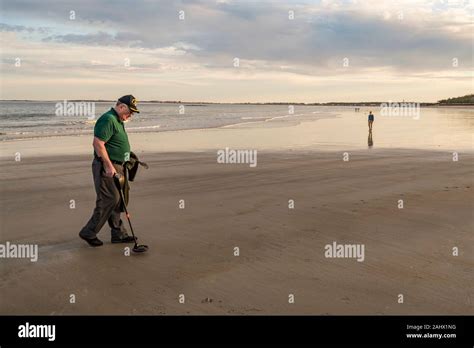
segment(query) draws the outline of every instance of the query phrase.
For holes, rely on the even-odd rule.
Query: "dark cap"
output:
[[[127,105],[132,112],[139,113],[136,103],[137,101],[133,95],[127,95],[118,99],[118,101],[122,103]]]

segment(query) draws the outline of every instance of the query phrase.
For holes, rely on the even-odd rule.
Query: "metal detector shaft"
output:
[[[119,191],[121,199],[122,204],[123,204],[126,215],[130,228],[133,237],[135,242],[135,248],[137,245],[136,238],[134,234],[133,228],[131,223],[128,211],[126,205],[122,188],[121,187],[119,178],[118,174],[115,174],[114,179],[116,179],[116,185]]]

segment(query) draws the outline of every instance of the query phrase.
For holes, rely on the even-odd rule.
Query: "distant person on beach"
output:
[[[97,195],[96,206],[90,219],[78,235],[91,246],[96,247],[103,245],[103,242],[96,236],[107,221],[111,229],[111,243],[132,243],[136,240],[127,233],[120,216],[122,208],[120,194],[114,182],[114,175],[118,172],[123,178],[125,162],[129,161],[131,152],[128,137],[123,123],[129,120],[134,113],[139,113],[136,104],[136,100],[131,94],[119,98],[115,106],[101,116],[97,121],[94,128],[94,137],[93,141],[94,157],[92,164],[92,170],[95,189]]]
[[[369,129],[371,132],[372,128],[372,125],[374,121],[374,114],[373,116],[372,111],[370,111],[368,117],[368,123]]]

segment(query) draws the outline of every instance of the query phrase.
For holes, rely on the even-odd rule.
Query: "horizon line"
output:
[[[235,104],[258,105],[329,105],[333,104],[346,105],[369,105],[367,106],[379,105],[383,103],[417,103],[427,105],[444,105],[444,103],[436,102],[406,101],[405,100],[399,101],[395,101],[391,100],[387,101],[368,101],[346,102],[342,101],[320,102],[279,102],[275,101],[271,102],[224,102],[202,101],[187,101],[165,100],[141,100],[137,103],[177,104],[226,104],[230,105]],[[118,100],[98,99],[0,99],[0,102],[6,102],[10,101],[13,102],[17,101],[30,102],[108,102],[115,102]],[[460,103],[458,104],[450,104],[453,105],[474,105],[474,103]]]

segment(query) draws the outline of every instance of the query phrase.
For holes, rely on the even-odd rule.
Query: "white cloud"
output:
[[[0,26],[3,97],[40,98],[53,93],[70,93],[69,98],[74,99],[97,92],[89,84],[110,86],[103,93],[115,94],[123,87],[114,85],[115,80],[139,88],[144,94],[140,99],[154,99],[164,89],[169,99],[185,99],[183,95],[211,100],[218,97],[228,100],[288,95],[284,100],[305,98],[312,101],[333,92],[332,100],[350,98],[346,91],[350,87],[358,97],[365,96],[369,100],[388,91],[395,93],[391,86],[415,83],[406,90],[415,95],[425,96],[422,100],[436,100],[433,84],[443,84],[442,88],[436,87],[436,93],[456,94],[448,90],[470,89],[468,77],[472,68],[472,17],[467,1],[456,4],[440,1],[403,0],[393,1],[323,1],[320,5],[310,1],[289,2],[279,1],[249,2],[245,1],[195,1],[187,3],[153,2],[133,2],[127,14],[111,11],[107,2],[86,0],[74,4],[78,19],[71,22],[68,18],[70,4],[44,1],[40,4],[24,0],[9,0],[3,5],[8,23]],[[186,21],[179,21],[177,12],[182,9],[186,12]],[[16,57],[23,59],[21,69],[13,66]],[[288,9],[295,10],[295,20],[288,21]],[[232,66],[234,56],[240,58],[240,69]],[[350,66],[342,67],[342,61],[347,56]],[[451,65],[455,57],[460,65],[456,68]],[[36,88],[42,84],[48,84],[48,90]]]

